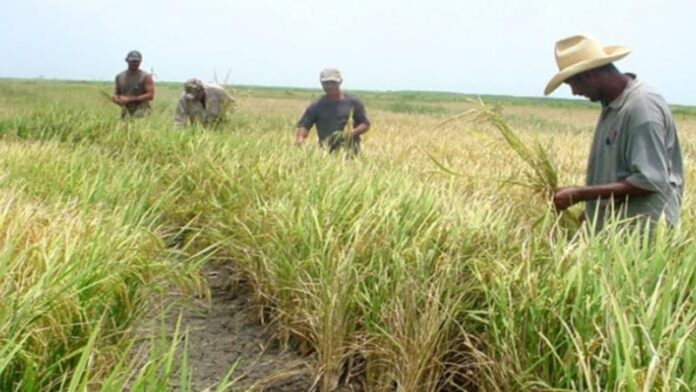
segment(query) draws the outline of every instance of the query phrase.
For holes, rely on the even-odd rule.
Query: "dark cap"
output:
[[[142,61],[142,56],[140,52],[136,50],[129,51],[125,59],[127,62],[134,61]]]

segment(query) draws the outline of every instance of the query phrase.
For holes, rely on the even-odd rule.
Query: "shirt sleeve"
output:
[[[206,106],[206,111],[204,123],[207,124],[220,120],[221,113],[222,109],[222,101],[220,91],[211,90],[207,97]]]
[[[312,128],[315,124],[317,119],[316,108],[316,103],[311,103],[308,107],[296,125],[298,128],[302,127],[308,130]]]
[[[353,127],[361,124],[370,124],[369,120],[367,116],[365,108],[363,104],[359,99],[355,99],[353,109],[353,123],[354,121]]]
[[[665,130],[663,125],[654,121],[649,121],[635,127],[631,132],[628,142],[628,146],[625,157],[627,161],[630,172],[626,180],[631,184],[642,189],[652,191],[660,191],[668,188],[669,168],[665,138]]]

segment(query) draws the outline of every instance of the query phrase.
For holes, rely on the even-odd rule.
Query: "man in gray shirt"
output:
[[[325,94],[310,104],[297,124],[296,144],[300,145],[305,141],[312,126],[316,125],[320,147],[328,146],[330,153],[339,149],[343,146],[343,139],[342,134],[346,126],[350,126],[349,143],[353,153],[358,153],[360,149],[360,136],[369,130],[370,123],[367,117],[363,103],[355,97],[343,93],[340,89],[342,78],[340,72],[335,69],[328,68],[321,71],[320,76],[320,81]],[[353,124],[347,124],[352,114]]]
[[[602,47],[595,41],[585,36],[572,36],[556,43],[556,55],[559,71],[546,86],[545,95],[549,94],[562,83],[568,84],[574,95],[584,96],[592,101],[601,103],[602,111],[596,127],[588,162],[585,186],[560,188],[554,196],[554,205],[559,210],[563,210],[578,202],[586,202],[585,217],[596,224],[595,229],[600,230],[609,218],[628,218],[640,224],[653,223],[662,218],[670,225],[678,223],[684,184],[682,157],[675,125],[669,107],[663,98],[652,89],[638,80],[634,74],[624,74],[618,71],[612,62],[628,55],[630,50],[618,46]]]
[[[139,51],[133,50],[128,53],[125,59],[128,65],[128,69],[118,74],[115,78],[115,89],[112,101],[121,107],[121,118],[134,117],[143,117],[148,115],[150,111],[149,102],[153,100],[155,91],[153,78],[150,74],[139,69],[142,61],[142,56]]]
[[[227,116],[233,112],[236,106],[235,100],[223,87],[213,83],[207,83],[195,78],[186,81],[184,85],[184,91],[180,97],[175,114],[175,124],[180,127],[189,124],[199,123],[204,126],[215,126],[225,122]]]

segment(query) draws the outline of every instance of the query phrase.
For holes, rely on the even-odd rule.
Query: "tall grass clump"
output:
[[[249,276],[261,302],[274,308],[273,318],[288,341],[296,343],[301,351],[316,352],[316,387],[326,392],[343,384],[362,383],[370,390],[437,391],[447,386],[474,382],[470,374],[484,359],[475,351],[471,337],[462,321],[475,306],[478,296],[476,282],[467,259],[471,257],[482,257],[493,248],[507,246],[505,240],[495,237],[492,225],[501,224],[509,209],[491,211],[487,219],[479,215],[468,227],[457,227],[462,217],[448,213],[451,200],[444,201],[440,195],[397,174],[375,178],[371,172],[376,169],[363,162],[335,159],[310,150],[301,160],[286,151],[265,148],[263,160],[248,156],[257,165],[251,169],[214,169],[230,200],[244,200],[249,204],[240,211],[221,205],[213,225],[216,237],[227,252]]]
[[[67,114],[66,120],[46,133],[30,120],[15,120],[18,128],[35,131],[4,134],[0,164],[3,169],[2,186],[2,261],[0,271],[0,297],[4,299],[0,315],[0,335],[3,357],[0,373],[0,390],[43,391],[81,389],[73,380],[73,376],[95,388],[108,373],[133,337],[132,329],[157,292],[171,289],[172,285],[184,290],[196,292],[200,291],[200,278],[197,272],[204,257],[187,255],[188,249],[166,249],[169,238],[176,235],[176,222],[167,222],[168,213],[182,195],[166,170],[172,164],[160,165],[153,159],[133,160],[138,155],[132,148],[125,153],[122,148],[141,131],[127,125],[119,136],[107,132],[107,124],[83,118],[81,122]],[[57,111],[44,116],[63,118]],[[86,369],[82,358],[89,358]],[[187,245],[176,243],[177,248]]]
[[[71,205],[46,207],[5,191],[0,199],[0,234],[2,238],[0,252],[0,284],[3,301],[0,323],[6,354],[0,383],[3,390],[41,390],[66,373],[70,373],[75,363],[73,353],[88,340],[99,319],[104,317],[100,342],[108,347],[118,343],[119,334],[138,317],[146,286],[160,281],[171,272],[165,263],[157,261],[162,250],[160,241],[147,230],[122,224],[118,220],[79,212]],[[109,353],[107,349],[98,361],[108,362]]]
[[[497,387],[506,390],[547,390],[556,388],[581,391],[687,391],[696,387],[694,360],[696,353],[696,316],[692,286],[696,277],[696,268],[689,262],[694,256],[693,241],[682,233],[661,230],[651,243],[639,230],[629,231],[625,225],[613,224],[599,235],[583,234],[578,240],[551,249],[546,260],[539,260],[539,253],[533,253],[521,260],[501,260],[493,274],[482,280],[490,314],[485,352],[492,358]]]

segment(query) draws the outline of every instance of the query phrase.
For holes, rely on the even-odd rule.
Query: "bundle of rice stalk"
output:
[[[527,146],[510,127],[502,116],[502,109],[498,106],[489,106],[479,98],[477,101],[471,100],[479,106],[449,118],[438,124],[436,128],[456,119],[464,118],[471,122],[479,124],[484,123],[492,124],[501,134],[510,148],[527,164],[529,170],[524,173],[526,180],[514,183],[524,186],[543,196],[547,201],[551,202],[553,196],[558,189],[558,171],[552,157],[546,149],[537,141],[534,147]],[[561,226],[568,228],[577,228],[579,224],[578,219],[566,210],[561,212]],[[435,164],[450,174],[455,173],[429,154],[428,155]]]
[[[348,152],[353,152],[355,145],[355,139],[352,133],[353,125],[353,108],[351,108],[346,123],[342,129],[337,130],[330,135],[327,139],[328,144],[330,153],[339,149],[343,149]]]

